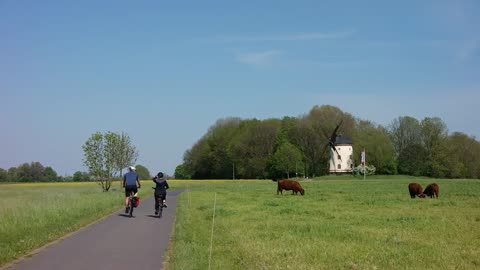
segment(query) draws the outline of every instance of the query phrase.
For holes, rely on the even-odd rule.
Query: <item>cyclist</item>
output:
[[[166,191],[169,187],[169,186],[163,173],[159,172],[152,180],[156,183],[155,191],[154,196],[155,194],[155,215],[157,215],[159,210],[159,200],[162,200],[165,208],[167,208],[166,201],[166,196],[167,192]]]
[[[125,213],[128,213],[129,209],[128,204],[129,197],[131,192],[133,192],[135,197],[136,197],[138,192],[137,185],[138,183],[138,188],[142,187],[141,186],[138,176],[139,175],[135,172],[136,168],[132,166],[128,167],[128,172],[124,175],[123,180],[123,186],[125,189],[125,204],[126,208]]]

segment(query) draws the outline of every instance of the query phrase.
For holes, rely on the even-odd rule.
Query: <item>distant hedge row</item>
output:
[[[44,166],[39,162],[32,162],[30,163],[24,163],[17,167],[12,167],[7,170],[0,168],[0,182],[81,182],[92,181],[90,175],[86,172],[77,171],[71,176],[59,176],[56,171],[52,168],[48,166]],[[150,173],[147,168],[141,165],[136,165],[137,172],[141,180],[150,179],[151,177]]]

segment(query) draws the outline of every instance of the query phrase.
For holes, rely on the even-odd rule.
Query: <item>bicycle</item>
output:
[[[159,207],[158,213],[158,217],[161,218],[162,216],[164,205],[163,201],[164,200],[160,199],[161,201]]]
[[[157,196],[154,194],[155,199],[156,199],[159,204],[159,208],[158,211],[156,210],[157,215],[160,219],[162,217],[163,209],[164,208],[165,208],[164,202],[162,201],[164,201],[162,196]],[[152,189],[155,189],[155,187],[152,187]]]
[[[131,191],[129,197],[127,206],[128,212],[129,217],[132,217],[133,215],[133,207],[134,209],[133,201],[135,197],[134,198],[134,193],[135,192]]]

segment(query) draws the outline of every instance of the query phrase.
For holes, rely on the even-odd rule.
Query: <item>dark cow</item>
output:
[[[412,199],[414,199],[416,195],[417,196],[420,198],[425,198],[425,194],[423,194],[421,185],[417,183],[410,183],[408,186],[409,192]]]
[[[283,190],[292,190],[292,195],[298,193],[299,191],[302,196],[304,195],[304,190],[301,186],[297,181],[289,180],[285,179],[287,180],[278,180],[277,182],[278,186],[277,193],[278,196],[279,192],[283,195]]]
[[[435,183],[431,183],[433,184],[428,184],[423,193],[427,196],[431,197],[429,198],[434,198],[434,196],[438,199],[439,190],[439,186]]]

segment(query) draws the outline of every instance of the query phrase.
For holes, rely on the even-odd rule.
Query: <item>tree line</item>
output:
[[[52,167],[43,165],[37,161],[28,163],[24,163],[16,167],[11,167],[7,170],[0,168],[0,182],[21,182],[25,183],[34,182],[83,182],[92,180],[89,174],[86,172],[76,171],[73,175],[65,176],[58,175],[56,171]]]
[[[58,176],[57,172],[50,166],[46,166],[46,167],[39,162],[32,162],[30,163],[24,163],[16,167],[11,167],[7,170],[0,168],[0,182],[49,182],[62,181],[65,179],[61,176]]]
[[[295,176],[313,177],[327,174],[330,155],[326,146],[329,137],[339,122],[343,121],[339,131],[342,136],[352,139],[355,165],[360,163],[360,152],[365,148],[367,153],[367,164],[374,166],[377,174],[400,174],[444,178],[480,178],[480,142],[473,137],[460,132],[449,133],[446,124],[439,117],[427,117],[421,120],[408,116],[402,116],[395,119],[387,126],[378,125],[370,121],[357,118],[332,105],[315,106],[306,114],[296,117],[285,117],[281,119],[266,119],[266,120],[231,118],[219,119],[184,155],[184,162],[175,169],[175,178],[184,179],[264,179]]]
[[[83,172],[77,171],[72,176],[64,177],[58,176],[56,172],[50,167],[45,167],[39,162],[26,163],[19,166],[10,168],[8,171],[0,168],[0,182],[44,182],[67,181],[94,181],[100,184],[103,191],[108,191],[111,185],[114,180],[121,180],[122,174],[122,170],[130,166],[134,165],[139,155],[128,134],[124,133],[106,132],[107,133],[96,132],[90,136],[82,146],[84,153],[84,157],[83,161],[89,172]],[[151,175],[147,168],[141,165],[135,166],[140,179],[150,179]]]
[[[88,172],[82,171],[77,171],[71,175],[67,175],[63,176],[58,174],[52,167],[42,165],[39,161],[22,164],[16,167],[11,167],[7,170],[0,167],[0,182],[22,182],[26,183],[33,182],[82,182],[95,181]],[[152,177],[148,169],[144,165],[137,164],[135,167],[140,179],[144,180]]]

